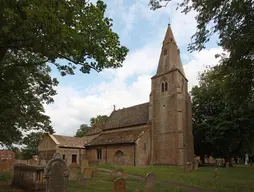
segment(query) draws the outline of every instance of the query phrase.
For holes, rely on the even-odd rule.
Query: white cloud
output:
[[[194,85],[198,85],[198,73],[203,71],[209,66],[216,66],[214,65],[218,64],[219,58],[216,59],[215,56],[216,54],[221,53],[222,53],[222,48],[221,48],[217,47],[219,48],[214,48],[203,50],[199,52],[194,52],[188,56],[192,58],[190,62],[185,65],[184,66],[185,73],[187,78],[189,80],[188,87],[190,91]]]

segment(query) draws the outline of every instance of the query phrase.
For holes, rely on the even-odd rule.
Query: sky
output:
[[[113,110],[113,104],[118,109],[150,101],[149,96],[151,88],[151,77],[155,74],[158,64],[161,47],[169,22],[170,24],[180,51],[182,62],[188,82],[189,92],[193,86],[198,84],[198,74],[204,70],[207,66],[214,66],[218,61],[213,55],[223,52],[221,48],[217,46],[217,40],[215,35],[207,45],[205,49],[199,52],[188,52],[187,47],[191,40],[191,36],[195,33],[196,29],[195,12],[191,12],[186,15],[179,10],[176,10],[176,4],[178,0],[172,1],[175,3],[169,3],[167,7],[154,11],[150,10],[148,4],[149,0],[106,0],[107,7],[106,16],[113,19],[113,31],[119,35],[121,44],[128,48],[129,52],[121,68],[115,69],[106,69],[99,73],[93,71],[89,74],[84,74],[78,71],[72,76],[61,77],[59,73],[53,69],[52,73],[52,77],[57,77],[59,81],[57,89],[58,94],[54,97],[55,103],[45,106],[45,113],[50,116],[56,134],[74,136],[81,124],[90,124],[90,118],[99,115],[109,115]]]

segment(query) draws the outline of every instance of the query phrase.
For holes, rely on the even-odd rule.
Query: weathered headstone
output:
[[[226,162],[226,168],[229,168],[229,162]]]
[[[184,166],[184,170],[185,172],[189,172],[192,171],[193,167],[193,163],[191,162],[187,162]]]
[[[90,179],[92,176],[92,172],[94,171],[90,168],[84,168],[84,178]]]
[[[219,177],[218,176],[218,168],[215,168],[215,178]]]
[[[84,159],[81,161],[81,170],[83,173],[84,169],[85,168],[89,168],[89,164],[88,160]]]
[[[76,180],[77,180],[78,176],[79,166],[77,163],[73,163],[68,167],[69,169],[69,180],[73,180],[71,181]]]
[[[123,178],[119,178],[115,180],[114,180],[113,184],[113,188],[112,192],[126,192],[126,186],[125,179]]]
[[[153,192],[156,184],[156,178],[155,174],[150,172],[150,173],[147,174],[145,178],[145,184],[144,191],[147,192]]]
[[[127,179],[128,177],[128,173],[126,172],[122,172],[122,178]]]
[[[53,159],[50,160],[47,165],[44,172],[44,177],[46,180],[46,192],[67,192],[68,180],[69,172],[68,174],[68,169],[64,161],[60,158],[59,158],[58,154],[55,154],[53,158]]]
[[[194,162],[194,169],[197,170],[198,170],[199,163],[198,160],[195,159]]]
[[[115,180],[118,176],[118,175],[117,171],[112,171],[110,174],[110,178],[111,180]]]

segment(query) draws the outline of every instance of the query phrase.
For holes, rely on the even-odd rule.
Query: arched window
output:
[[[168,89],[168,84],[166,80],[165,84],[165,88],[164,86],[166,92]]]
[[[165,84],[164,86],[164,80],[161,85],[161,91],[164,92],[165,90],[165,86],[164,88]]]

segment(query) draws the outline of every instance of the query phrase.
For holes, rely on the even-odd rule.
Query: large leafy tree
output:
[[[200,79],[200,85],[193,87],[191,92],[193,105],[195,151],[199,155],[203,155],[213,151],[213,156],[223,156],[228,161],[230,161],[231,157],[235,155],[240,155],[246,152],[252,153],[254,130],[253,128],[254,124],[253,116],[254,108],[254,92],[251,93],[248,99],[240,102],[233,97],[231,97],[228,85],[228,79],[224,74],[223,66],[219,65],[201,74]]]
[[[31,133],[27,135],[24,137],[22,143],[26,146],[22,148],[22,158],[25,159],[31,159],[33,155],[38,155],[38,147],[39,143],[41,140],[44,134],[43,132],[31,132]]]
[[[57,80],[50,77],[50,66],[54,66],[59,70],[62,75],[73,74],[76,68],[84,73],[88,73],[92,70],[100,71],[105,68],[115,68],[120,67],[128,51],[126,47],[120,45],[119,38],[117,34],[112,31],[112,19],[105,17],[106,4],[99,0],[94,5],[88,1],[72,0],[67,1],[63,0],[47,0],[43,1],[35,0],[0,0],[0,15],[0,128],[0,144],[5,145],[9,145],[20,140],[24,132],[34,129],[41,131],[53,132],[49,118],[44,113],[43,104],[53,102],[53,97],[56,93],[53,87],[57,85]],[[67,60],[68,64],[61,62],[61,58]]]

